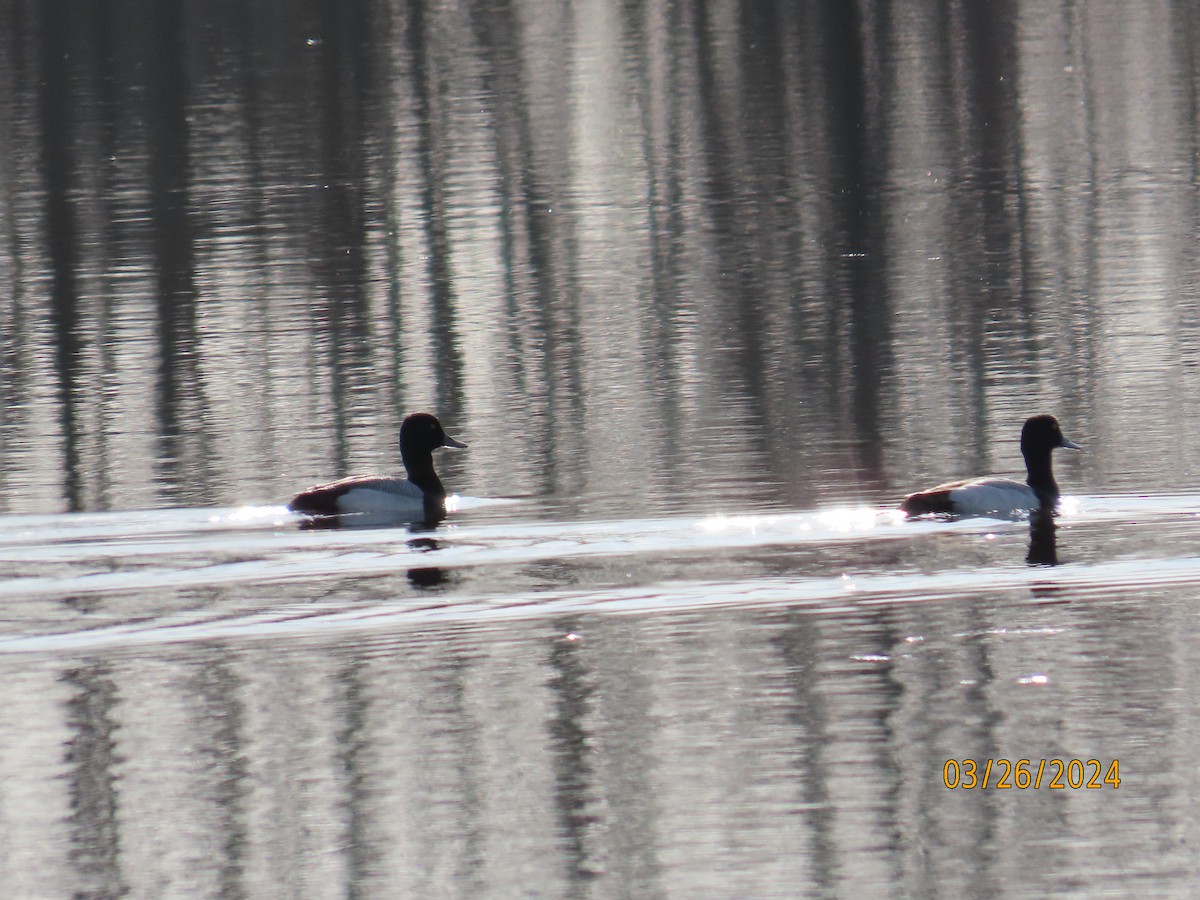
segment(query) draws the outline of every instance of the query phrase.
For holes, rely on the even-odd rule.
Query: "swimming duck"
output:
[[[379,475],[353,476],[313,487],[296,495],[287,506],[291,511],[318,516],[334,516],[348,514],[365,514],[421,517],[423,521],[434,523],[444,518],[446,491],[434,469],[432,451],[442,447],[465,449],[468,445],[447,435],[436,417],[427,413],[416,413],[406,417],[401,426],[399,438],[402,461],[408,477],[402,478]]]
[[[1028,474],[1025,484],[1012,479],[990,477],[944,483],[928,490],[908,495],[899,508],[910,516],[936,513],[969,516],[999,515],[1003,517],[1030,510],[1053,510],[1058,503],[1060,492],[1052,471],[1052,451],[1057,448],[1080,450],[1079,446],[1065,437],[1057,420],[1052,415],[1038,415],[1027,419],[1022,429],[1020,443]]]

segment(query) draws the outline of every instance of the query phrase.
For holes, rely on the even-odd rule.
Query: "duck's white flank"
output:
[[[1005,478],[991,477],[975,479],[947,486],[950,501],[956,512],[962,515],[996,515],[1007,516],[1036,509],[1040,506],[1039,498],[1028,484]]]
[[[350,514],[402,513],[407,512],[420,513],[424,510],[425,495],[421,488],[404,478],[388,478],[382,477],[353,486],[337,499],[339,512]]]

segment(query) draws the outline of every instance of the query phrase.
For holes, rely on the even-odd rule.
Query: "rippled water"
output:
[[[1192,875],[1189,726],[1200,570],[1200,495],[1070,497],[1053,539],[1059,565],[1029,564],[1031,526],[1021,521],[902,522],[890,509],[861,506],[777,513],[570,521],[532,520],[523,506],[461,499],[453,524],[430,534],[397,527],[306,531],[281,507],[10,517],[0,520],[0,558],[16,572],[4,584],[0,677],[6,683],[11,820],[16,821],[5,880],[25,896],[49,895],[72,883],[149,893],[339,893],[347,888],[395,895],[573,893],[765,895],[892,890],[902,893],[1172,892]],[[970,791],[945,787],[946,760],[1118,760],[1120,787]],[[204,865],[186,862],[205,847]]]
[[[892,508],[842,507],[808,512],[573,522],[533,522],[520,516],[519,504],[456,497],[453,523],[435,531],[389,526],[302,531],[305,519],[278,506],[62,516],[11,516],[0,519],[0,558],[11,573],[0,589],[14,615],[0,652],[48,651],[225,637],[250,639],[267,634],[319,635],[326,630],[550,617],[563,613],[676,611],[731,605],[744,609],[780,604],[829,614],[867,605],[945,599],[986,589],[1086,595],[1191,583],[1197,574],[1200,498],[1193,495],[1067,497],[1063,514],[1046,534],[1025,520],[974,519],[909,521]],[[485,510],[492,514],[474,522],[472,513]],[[289,600],[277,602],[281,584]]]
[[[231,3],[118,0],[85,10],[48,0],[0,4],[0,685],[0,895],[15,897],[395,897],[1192,896],[1200,834],[1193,803],[1200,594],[1200,379],[1197,15],[1185,5],[1022,3],[491,2]],[[399,467],[396,427],[415,409],[433,410],[471,449],[438,457],[455,508],[436,530],[361,519],[322,529],[286,511],[287,497],[319,480]],[[1068,499],[1057,521],[902,521],[894,511],[904,492],[955,476],[1018,472],[1021,420],[1049,410],[1085,451],[1055,460]],[[991,783],[965,788],[971,759]],[[1111,779],[1076,783],[1091,762]]]

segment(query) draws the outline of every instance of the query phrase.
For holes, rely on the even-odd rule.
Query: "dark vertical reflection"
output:
[[[0,461],[7,456],[10,434],[16,429],[12,414],[24,389],[25,372],[20,359],[21,334],[24,329],[25,279],[16,213],[18,190],[18,136],[17,122],[22,112],[22,92],[36,79],[29,77],[29,69],[39,73],[42,65],[37,47],[31,53],[25,38],[29,30],[23,5],[18,3],[0,4],[0,74],[7,73],[7,78],[0,77],[0,147],[0,241],[4,242],[0,256],[0,376],[0,451]],[[9,482],[8,466],[0,464],[0,492],[7,494]]]
[[[73,96],[74,67],[73,40],[74,5],[63,0],[49,0],[41,6],[39,49],[41,160],[45,194],[46,239],[50,273],[50,315],[54,337],[54,361],[58,384],[58,417],[61,433],[64,468],[63,494],[68,512],[82,509],[79,392],[81,342],[77,330],[79,311],[79,288],[77,282],[80,234],[73,201],[76,135],[79,112]]]
[[[970,25],[961,12],[968,4],[953,4],[939,17],[943,38],[940,45],[945,48],[948,90],[944,102],[963,119],[957,123],[958,143],[953,161],[954,207],[951,212],[957,228],[964,237],[950,265],[961,268],[961,287],[953,293],[950,314],[954,330],[954,344],[952,351],[961,364],[966,396],[962,414],[967,420],[960,424],[964,433],[970,436],[965,463],[971,471],[982,472],[991,470],[990,445],[988,440],[986,343],[989,305],[988,279],[966,277],[968,273],[978,272],[977,266],[991,266],[978,236],[982,225],[986,226],[986,216],[981,211],[990,184],[994,183],[997,173],[993,171],[981,181],[976,177],[975,164],[980,160],[979,131],[981,123],[973,103],[975,83],[970,69],[972,48],[978,48],[982,38],[967,33]],[[958,59],[952,55],[957,48]]]
[[[72,735],[66,746],[66,762],[70,772],[70,797],[71,861],[83,887],[74,893],[76,898],[113,898],[127,893],[120,863],[119,797],[117,787],[116,723],[112,715],[119,702],[118,691],[106,665],[92,664],[65,672],[61,679],[76,691],[67,702],[67,723]]]
[[[337,681],[344,698],[345,716],[344,727],[338,732],[337,741],[339,760],[344,772],[346,795],[347,845],[345,849],[348,869],[346,883],[347,897],[351,900],[367,895],[363,889],[378,865],[379,854],[371,845],[369,839],[371,823],[366,811],[370,806],[371,789],[364,768],[364,758],[369,758],[370,742],[365,727],[369,711],[368,692],[363,680],[362,662],[356,659],[347,664],[337,675]]]
[[[565,636],[555,641],[550,656],[549,665],[554,674],[548,686],[555,699],[555,714],[549,725],[550,739],[555,761],[555,798],[572,896],[587,896],[589,882],[600,874],[591,859],[588,834],[598,819],[592,810],[595,787],[595,773],[590,748],[588,720],[594,688],[589,682],[589,671],[581,657],[581,643]],[[559,635],[573,635],[570,626],[554,629]]]
[[[428,243],[432,310],[431,335],[435,350],[434,363],[437,368],[437,413],[450,422],[460,419],[462,406],[462,360],[456,335],[455,290],[451,261],[447,200],[445,188],[448,173],[445,130],[447,122],[438,80],[437,62],[432,57],[426,0],[409,0],[407,30],[412,61],[412,82],[415,92],[418,139],[417,151],[422,181],[421,185],[423,222]]]
[[[676,90],[666,90],[656,81],[665,77],[666,86],[681,84],[687,35],[681,2],[668,0],[664,4],[665,36],[653,14],[659,12],[648,4],[628,2],[624,6],[628,51],[637,70],[636,85],[642,135],[641,150],[646,167],[649,232],[649,285],[642,337],[656,374],[654,398],[662,422],[679,422],[682,418],[686,345],[681,343],[680,314],[688,302],[680,287],[685,246],[681,181],[688,166],[680,144],[684,101]],[[667,430],[664,460],[669,491],[677,489],[675,462],[681,438],[671,429]],[[656,71],[655,66],[665,66],[665,72]]]
[[[1185,221],[1200,222],[1200,48],[1196,45],[1200,37],[1200,9],[1194,3],[1178,2],[1173,7],[1172,21],[1175,38],[1172,42],[1172,51],[1176,70],[1181,73],[1181,92],[1184,98],[1183,118],[1187,128],[1187,136],[1184,145],[1191,163],[1188,169],[1188,182],[1192,189],[1186,205],[1188,213]],[[1185,301],[1178,306],[1184,340],[1193,358],[1200,354],[1200,304]],[[1195,286],[1200,284],[1200,257],[1191,251],[1191,229],[1185,229],[1184,243],[1189,248],[1182,256],[1180,281]]]
[[[480,812],[483,807],[480,779],[483,767],[480,751],[480,724],[471,713],[468,706],[467,681],[471,673],[472,661],[471,656],[460,651],[453,654],[444,662],[439,678],[442,707],[447,717],[447,736],[451,741],[449,756],[453,779],[453,788],[456,799],[452,821],[453,833],[462,841],[454,863],[454,883],[462,887],[465,894],[479,896],[485,893],[486,885],[482,878],[486,842],[480,822]]]
[[[204,495],[204,477],[208,471],[206,422],[208,412],[200,370],[198,320],[198,295],[195,279],[195,246],[197,235],[189,203],[190,158],[188,124],[187,27],[184,4],[149,2],[140,9],[149,24],[145,48],[146,131],[149,190],[149,213],[155,263],[158,358],[157,405],[159,455],[156,462],[164,490],[176,503],[189,496]]]
[[[851,419],[859,446],[860,477],[881,485],[886,481],[883,469],[883,411],[889,399],[884,389],[891,372],[891,309],[884,274],[888,265],[888,249],[882,227],[881,170],[888,151],[879,118],[879,98],[888,94],[887,73],[872,64],[889,41],[890,3],[886,0],[869,3],[826,4],[822,10],[822,59],[827,78],[823,107],[829,111],[836,192],[839,196],[836,224],[844,259],[835,263],[844,267],[844,301],[847,311],[851,392]]]
[[[964,359],[962,367],[968,386],[966,434],[974,436],[970,464],[978,471],[988,471],[988,387],[995,370],[988,351],[998,337],[1016,337],[1003,343],[1007,366],[1034,386],[1038,368],[1030,343],[1037,330],[1032,304],[1031,279],[1026,276],[1023,233],[1025,202],[1015,98],[1018,71],[1014,54],[1015,10],[1009,2],[953,4],[950,22],[951,35],[962,48],[958,66],[960,96],[955,105],[961,112],[955,217],[964,237],[953,265],[961,268],[955,329]]]
[[[738,4],[738,53],[735,64],[743,80],[742,90],[730,100],[738,110],[738,128],[729,136],[731,148],[747,171],[739,179],[741,221],[738,228],[746,245],[743,265],[749,273],[746,288],[758,312],[742,326],[756,329],[759,344],[748,348],[750,367],[756,366],[753,353],[765,354],[757,366],[763,397],[763,430],[765,442],[785,467],[796,450],[797,424],[805,408],[824,407],[828,399],[815,397],[814,387],[800,373],[812,367],[812,349],[825,358],[836,358],[837,352],[821,339],[819,348],[804,347],[805,339],[819,333],[818,319],[806,307],[806,286],[801,275],[814,252],[797,238],[806,224],[798,199],[801,195],[800,180],[817,175],[810,167],[825,165],[817,159],[821,152],[797,140],[798,99],[805,89],[805,75],[800,65],[809,55],[795,45],[804,31],[802,5],[783,2],[743,3]],[[823,304],[840,305],[844,300],[839,289],[822,298]]]
[[[982,760],[1002,758],[1000,738],[1004,713],[996,707],[992,694],[997,680],[994,646],[987,641],[984,634],[971,634],[964,648],[968,676],[963,696],[966,718],[970,725],[964,732],[966,738],[960,738],[961,754],[955,752],[955,757]],[[1001,887],[997,882],[997,855],[1003,851],[1003,842],[997,832],[1001,825],[993,813],[979,815],[969,820],[964,842],[968,849],[964,861],[969,870],[975,872],[980,896],[995,896]],[[986,621],[987,614],[980,603],[973,600],[969,605],[970,621]],[[985,795],[987,807],[998,803],[992,795]]]
[[[383,4],[379,12],[381,21],[376,27],[378,33],[383,36],[383,46],[377,51],[380,100],[379,118],[380,144],[379,155],[386,174],[381,180],[382,199],[381,223],[384,239],[383,262],[385,300],[383,322],[388,334],[389,363],[383,375],[391,391],[392,412],[399,421],[408,412],[402,374],[407,336],[403,321],[403,304],[406,294],[401,283],[405,260],[401,245],[401,234],[408,224],[403,214],[403,195],[396,182],[403,151],[398,130],[392,120],[399,113],[389,98],[401,78],[394,57],[394,50],[387,50],[402,44],[403,15],[393,6]]]
[[[660,714],[658,689],[664,686],[652,661],[655,652],[641,642],[645,634],[638,623],[626,622],[592,632],[606,651],[594,657],[594,726],[588,742],[596,749],[596,796],[604,815],[602,825],[597,831],[597,847],[591,855],[601,862],[603,878],[612,896],[663,897],[669,894],[664,877],[671,867],[655,836],[672,829],[665,822],[674,809],[661,795],[659,741],[664,724]]]
[[[1185,77],[1182,87],[1186,100],[1187,123],[1190,127],[1188,145],[1190,152],[1190,182],[1193,187],[1200,187],[1200,50],[1195,39],[1200,35],[1200,9],[1188,0],[1176,0],[1173,7],[1174,32],[1177,38],[1172,45],[1172,49],[1177,58],[1177,68]]]
[[[912,838],[905,833],[901,804],[903,761],[901,757],[909,731],[904,716],[899,712],[906,698],[899,659],[907,645],[905,633],[891,621],[892,616],[882,612],[878,622],[872,622],[872,634],[878,636],[879,642],[876,652],[890,660],[879,670],[879,687],[870,689],[877,702],[870,717],[880,736],[876,745],[878,754],[872,761],[872,768],[881,773],[886,773],[881,789],[876,794],[877,809],[875,817],[877,830],[885,836],[889,865],[896,867],[889,881],[896,883],[906,841]]]
[[[727,377],[733,381],[732,387],[745,393],[753,420],[760,423],[764,417],[762,366],[764,361],[764,291],[751,242],[757,230],[753,205],[744,203],[740,187],[747,174],[739,154],[739,136],[742,125],[734,99],[723,92],[723,79],[717,47],[722,36],[712,21],[707,3],[695,6],[694,39],[699,50],[698,81],[700,128],[707,164],[709,213],[716,236],[717,270],[724,276],[716,298],[721,310],[724,346],[730,349]]]
[[[206,722],[213,723],[215,732],[212,736],[209,765],[213,771],[213,795],[204,799],[215,808],[218,823],[214,833],[220,837],[219,852],[213,861],[221,898],[247,896],[246,865],[250,842],[246,805],[247,801],[249,762],[244,752],[246,721],[244,705],[239,698],[243,681],[224,659],[214,659],[210,664],[196,667],[196,675],[191,687],[202,702]]]
[[[97,0],[94,6],[97,69],[98,177],[101,189],[97,198],[98,218],[95,236],[99,264],[103,273],[96,302],[97,308],[96,347],[101,378],[107,380],[116,372],[119,343],[115,326],[119,308],[118,290],[114,274],[121,261],[114,222],[118,214],[115,199],[119,193],[117,160],[119,156],[121,107],[121,84],[118,63],[117,33],[120,27],[114,0]],[[107,391],[94,398],[99,411],[98,425],[88,437],[97,447],[95,462],[90,466],[95,484],[90,507],[104,510],[111,506],[111,463],[108,445],[115,404]]]
[[[815,650],[819,636],[812,617],[797,617],[773,639],[782,660],[790,692],[789,724],[795,729],[797,745],[794,766],[800,786],[799,798],[811,812],[809,829],[814,882],[822,896],[833,895],[837,884],[836,862],[837,854],[836,824],[824,756],[829,739],[825,707],[821,696],[816,690],[820,683],[818,655]]]
[[[271,270],[278,262],[272,258],[270,224],[273,218],[270,202],[275,173],[272,169],[272,141],[271,117],[280,113],[272,104],[267,83],[276,62],[269,57],[269,23],[265,26],[258,6],[231,0],[228,26],[232,33],[230,53],[225,65],[233,68],[236,77],[230,79],[232,90],[241,100],[237,108],[244,139],[246,174],[243,229],[247,237],[244,248],[255,275],[244,301],[253,305],[255,332],[262,342],[264,359],[269,360],[271,347],[278,343],[278,331],[272,315]],[[261,396],[269,396],[283,374],[265,362],[257,367],[261,375]],[[275,436],[268,432],[259,435],[264,458],[274,458]],[[268,408],[259,421],[273,422],[272,411]]]
[[[316,327],[329,355],[331,382],[330,412],[335,440],[334,472],[345,474],[349,456],[349,431],[355,406],[355,387],[370,362],[366,357],[369,329],[364,289],[365,197],[363,159],[366,81],[361,17],[355,8],[334,2],[319,3],[319,42],[315,49],[321,64],[319,102],[318,213],[318,228],[313,231],[311,248],[320,304]]]
[[[1015,97],[1019,71],[1016,54],[1015,3],[1003,0],[985,5],[969,3],[963,5],[967,37],[969,84],[969,105],[976,117],[975,131],[978,160],[976,168],[983,180],[981,200],[984,242],[981,263],[989,289],[988,298],[992,307],[1015,305],[1025,339],[1021,348],[1026,350],[1037,326],[1022,275],[1025,258],[1021,228],[1025,206],[1020,134]]]
[[[1100,298],[1103,276],[1100,270],[1099,178],[1095,134],[1097,96],[1087,82],[1093,74],[1084,25],[1086,5],[1075,0],[1063,0],[1063,14],[1068,27],[1067,64],[1083,82],[1080,108],[1075,114],[1082,120],[1080,131],[1087,138],[1083,152],[1076,153],[1069,149],[1067,156],[1082,174],[1076,186],[1061,201],[1061,226],[1049,246],[1027,245],[1023,247],[1027,268],[1023,275],[1030,290],[1039,280],[1054,285],[1061,279],[1068,295],[1072,321],[1063,351],[1066,358],[1072,360],[1079,374],[1067,390],[1068,408],[1085,421],[1093,420],[1091,412],[1101,381],[1103,356],[1097,348],[1100,341]],[[1027,231],[1033,198],[1027,176],[1022,175],[1022,228]],[[1072,208],[1082,224],[1075,228],[1067,224],[1068,209]],[[1082,262],[1077,273],[1071,264],[1063,265],[1066,260]],[[1050,257],[1037,265],[1041,253]],[[1027,154],[1023,154],[1022,165],[1028,165]]]

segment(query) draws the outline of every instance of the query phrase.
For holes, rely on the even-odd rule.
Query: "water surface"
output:
[[[90,7],[16,0],[0,6],[0,672],[8,701],[0,714],[0,883],[9,897],[382,896],[1191,896],[1199,842],[1194,807],[1199,528],[1197,385],[1197,16],[1182,5],[1023,3],[478,2],[230,3],[115,0]],[[361,522],[314,530],[283,506],[294,491],[345,474],[398,470],[397,425],[416,409],[432,409],[471,450],[438,458],[458,507],[435,531]],[[1069,501],[1052,529],[996,520],[903,522],[893,511],[904,492],[960,475],[1021,472],[1017,438],[1024,417],[1049,410],[1085,451],[1056,461]],[[949,789],[945,764],[968,759],[1117,761],[1120,787]]]
[[[519,506],[466,508],[433,538],[398,527],[303,532],[280,507],[12,517],[0,521],[0,553],[19,573],[5,582],[0,677],[9,683],[9,782],[43,798],[12,801],[23,828],[10,850],[9,884],[32,895],[78,880],[142,892],[161,882],[181,892],[276,892],[525,893],[532,881],[556,896],[582,891],[780,895],[892,888],[899,892],[1042,893],[1070,886],[1182,887],[1190,875],[1191,851],[1171,837],[1190,823],[1190,751],[1172,736],[1190,713],[1193,605],[1200,583],[1198,497],[1075,497],[1054,534],[1059,566],[1029,565],[1030,528],[1024,521],[899,522],[889,510],[861,507],[753,515],[531,523]],[[942,768],[947,759],[1118,759],[1121,787],[1089,791],[948,791]],[[1138,874],[1148,853],[1177,867]],[[107,854],[83,867],[81,856],[94,841]],[[203,846],[210,854],[199,868],[184,861]]]

